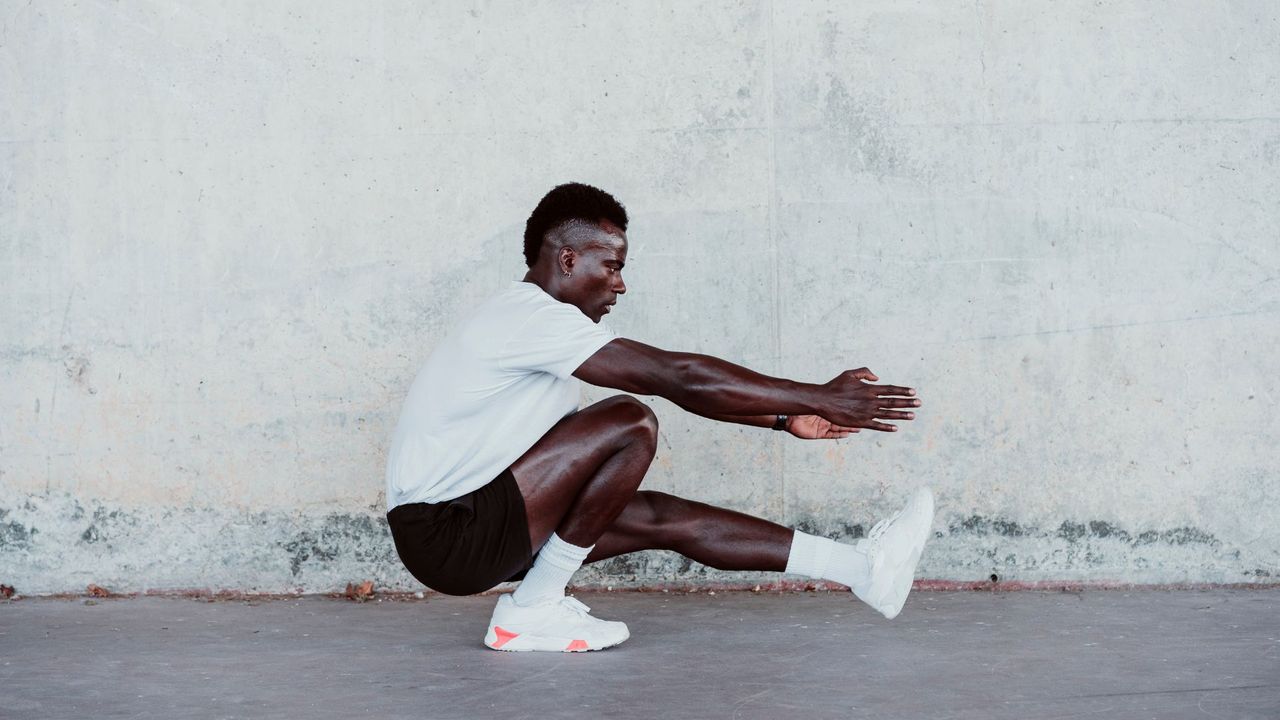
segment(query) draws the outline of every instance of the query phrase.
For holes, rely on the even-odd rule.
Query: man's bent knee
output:
[[[648,405],[629,395],[621,395],[611,397],[592,406],[608,413],[610,420],[616,422],[621,430],[627,435],[656,444],[658,433],[658,421],[656,415]]]

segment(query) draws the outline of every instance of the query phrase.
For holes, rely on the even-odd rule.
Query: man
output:
[[[625,624],[592,618],[587,607],[563,593],[572,575],[583,564],[645,549],[673,550],[707,566],[728,570],[783,571],[841,583],[889,619],[902,609],[933,518],[933,497],[927,489],[918,491],[902,511],[873,527],[867,538],[852,545],[813,536],[741,513],[638,488],[654,456],[659,426],[652,410],[629,395],[618,395],[579,410],[580,381],[637,394],[658,395],[709,419],[788,431],[801,439],[839,439],[864,429],[895,432],[890,420],[911,420],[920,402],[911,388],[868,384],[879,379],[866,368],[847,371],[825,384],[808,384],[766,376],[710,356],[666,351],[613,335],[597,325],[627,290],[622,278],[627,256],[627,212],[608,192],[574,182],[556,187],[541,200],[527,222],[523,245],[529,273],[480,306],[435,349],[413,382],[392,442],[387,469],[388,520],[399,556],[413,576],[437,591],[461,595],[485,591],[502,582],[523,579],[514,593],[500,595],[483,643],[490,648],[511,651],[585,651],[614,646],[630,637]]]

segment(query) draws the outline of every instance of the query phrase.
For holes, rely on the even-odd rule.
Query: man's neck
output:
[[[557,294],[559,289],[554,282],[550,281],[534,269],[530,269],[521,281],[536,285],[550,296],[559,301],[564,302]]]

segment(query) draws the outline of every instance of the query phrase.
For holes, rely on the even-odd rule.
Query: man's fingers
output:
[[[866,427],[870,429],[886,432],[896,432],[898,428],[896,426],[872,420]]]
[[[883,408],[910,408],[919,407],[921,403],[920,399],[906,398],[891,398],[883,397],[878,400],[878,405]]]
[[[876,417],[880,418],[896,420],[914,420],[914,413],[901,411],[889,410],[881,410],[877,412]]]
[[[914,388],[899,386],[885,385],[883,386],[876,386],[877,395],[882,396],[906,396],[910,397],[916,394]]]

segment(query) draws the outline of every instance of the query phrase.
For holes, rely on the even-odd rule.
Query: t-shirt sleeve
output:
[[[617,336],[603,326],[593,322],[574,306],[565,303],[538,309],[505,343],[499,362],[504,371],[543,371],[564,379],[569,378],[575,370],[593,354]]]

